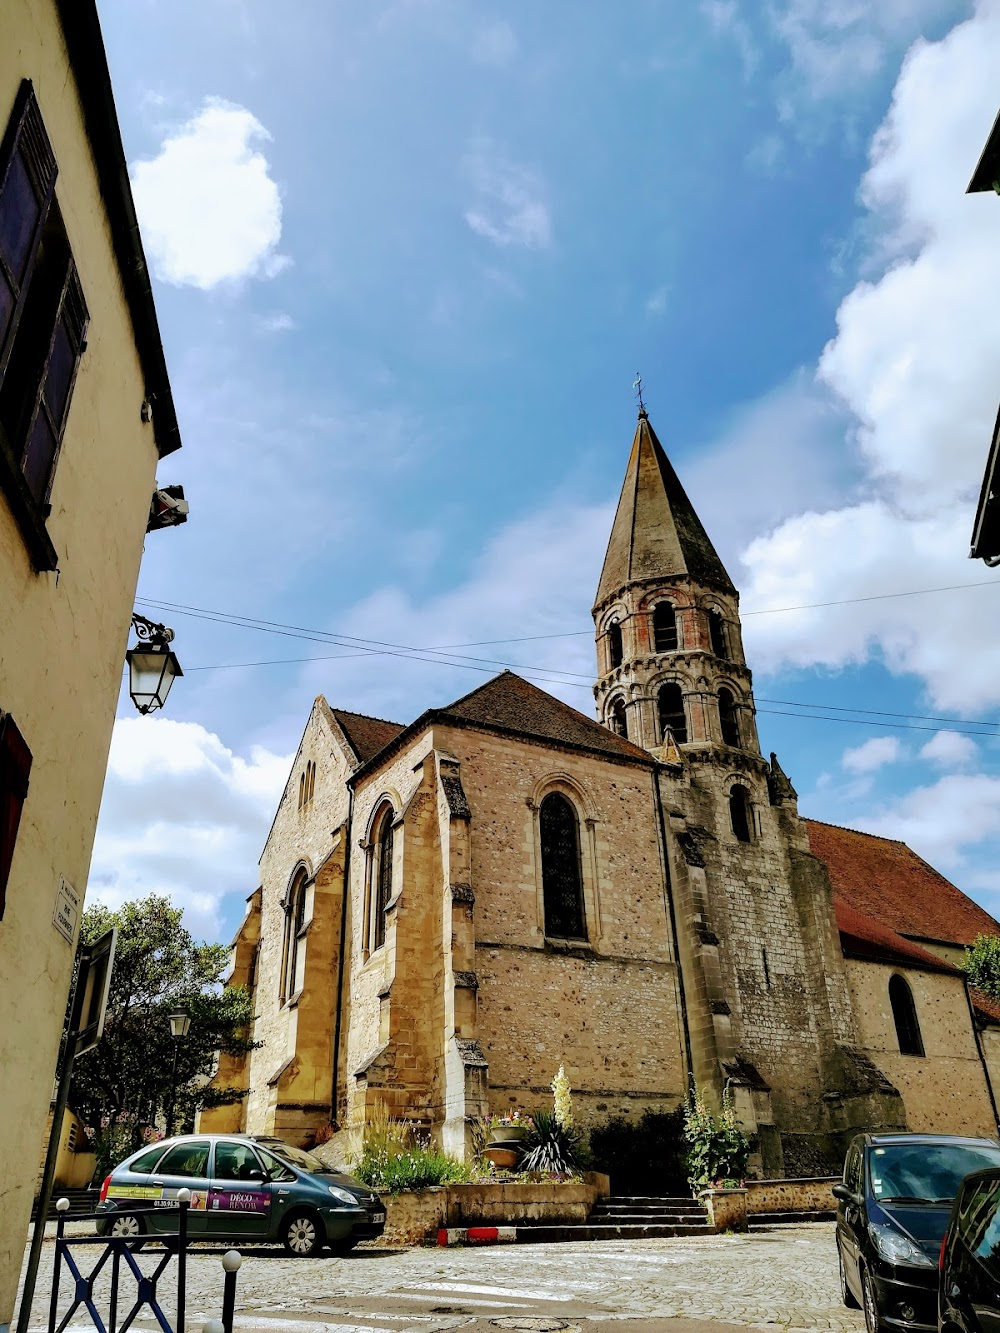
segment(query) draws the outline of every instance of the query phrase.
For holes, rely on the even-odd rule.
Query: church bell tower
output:
[[[744,656],[736,590],[650,424],[647,412],[641,407],[593,611],[596,631],[598,675],[595,691],[599,718],[606,726],[663,759],[673,760],[694,749],[736,750],[760,757],[750,673]]]

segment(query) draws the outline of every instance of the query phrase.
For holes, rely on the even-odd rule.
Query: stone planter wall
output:
[[[747,1211],[747,1190],[742,1188],[720,1190],[712,1189],[699,1190],[697,1196],[700,1203],[706,1208],[710,1226],[717,1231],[744,1231],[748,1230]]]
[[[832,1194],[832,1186],[841,1178],[837,1177],[747,1181],[747,1211],[750,1215],[765,1212],[801,1212],[831,1210],[836,1209],[836,1201]]]
[[[387,1210],[386,1230],[378,1244],[393,1246],[415,1245],[434,1241],[439,1228],[485,1225],[515,1225],[527,1223],[582,1223],[588,1216],[597,1198],[609,1191],[608,1177],[596,1173],[587,1173],[583,1181],[570,1183],[512,1182],[458,1184],[393,1195],[382,1194]]]

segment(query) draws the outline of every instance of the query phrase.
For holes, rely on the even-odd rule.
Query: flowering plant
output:
[[[529,1113],[520,1108],[515,1108],[491,1116],[489,1122],[490,1128],[501,1128],[513,1125],[519,1125],[529,1128],[533,1125],[533,1118]]]

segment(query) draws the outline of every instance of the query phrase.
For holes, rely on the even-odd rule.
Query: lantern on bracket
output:
[[[132,624],[139,641],[125,653],[130,675],[130,696],[140,714],[147,714],[163,707],[175,678],[183,675],[178,659],[170,647],[174,634],[173,630],[133,613]]]

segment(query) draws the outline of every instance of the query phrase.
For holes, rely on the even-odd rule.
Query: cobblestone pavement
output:
[[[820,1223],[731,1235],[630,1242],[601,1242],[468,1248],[392,1250],[364,1247],[345,1258],[294,1259],[273,1247],[246,1247],[238,1279],[236,1333],[434,1333],[462,1327],[469,1333],[482,1321],[493,1328],[575,1329],[595,1333],[594,1322],[677,1318],[773,1329],[860,1333],[864,1320],[840,1302],[831,1223]],[[199,1245],[188,1260],[187,1323],[190,1330],[221,1313],[223,1246]],[[33,1330],[45,1330],[54,1245],[46,1242],[31,1322]],[[157,1245],[135,1256],[144,1271],[151,1271],[164,1253]],[[163,1304],[172,1322],[174,1288],[166,1285]],[[70,1284],[64,1280],[60,1313],[68,1308]],[[675,1333],[687,1333],[679,1321]]]

